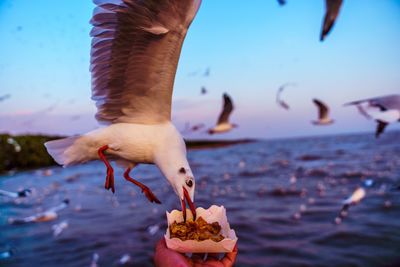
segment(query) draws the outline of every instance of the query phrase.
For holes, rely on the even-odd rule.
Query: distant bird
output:
[[[207,89],[203,86],[202,88],[201,86],[201,95],[205,95],[207,93]]]
[[[7,95],[0,96],[0,102],[1,102],[11,97],[11,95],[9,94],[5,94]]]
[[[286,0],[278,0],[278,3],[282,6],[286,4]]]
[[[331,30],[339,14],[340,10],[343,0],[325,0],[325,14],[321,32],[320,37],[320,41],[324,40]]]
[[[0,259],[7,259],[12,257],[15,253],[15,249],[9,249],[5,251],[0,251]]]
[[[98,263],[97,265],[99,259],[99,255],[97,253],[93,253],[91,262],[90,267],[98,267]]]
[[[350,197],[343,201],[343,205],[338,217],[336,218],[336,222],[340,222],[346,215],[347,217],[347,213],[351,205],[352,206],[356,205],[366,196],[366,192],[364,188],[363,187],[359,187],[354,191]]]
[[[0,195],[2,196],[6,196],[11,198],[15,198],[26,197],[30,195],[31,194],[31,190],[29,189],[24,189],[20,191],[16,192],[12,192],[0,189]]]
[[[124,265],[132,261],[132,259],[130,255],[129,254],[125,254],[119,259],[118,264],[120,265]]]
[[[53,236],[56,237],[60,235],[63,231],[64,230],[69,226],[68,221],[65,220],[63,221],[62,222],[58,224],[54,224],[52,227],[53,232]]]
[[[223,95],[223,108],[217,122],[216,126],[208,130],[209,135],[210,134],[216,134],[228,132],[234,128],[239,127],[235,124],[233,124],[229,122],[229,117],[231,114],[234,108],[232,101],[229,95],[225,93]]]
[[[394,95],[390,95],[372,98],[362,100],[354,101],[344,104],[345,106],[354,105],[358,107],[365,103],[367,104],[367,108],[377,108],[380,112],[376,114],[372,115],[367,114],[372,117],[377,123],[375,135],[377,139],[384,131],[387,126],[391,123],[400,122],[400,95],[392,94]]]
[[[317,106],[319,114],[318,116],[318,120],[317,121],[313,121],[311,122],[315,125],[329,125],[333,123],[335,121],[330,118],[329,117],[329,109],[327,105],[321,101],[317,99],[313,99],[314,104]]]
[[[291,109],[290,108],[288,104],[284,101],[281,99],[281,95],[283,91],[286,87],[292,85],[296,85],[292,83],[287,83],[282,85],[281,85],[278,90],[276,97],[276,101],[278,105],[279,105],[283,108],[287,110]]]
[[[115,193],[114,178],[114,170],[109,160],[116,161],[125,168],[124,179],[137,185],[151,202],[161,203],[147,186],[130,177],[129,172],[140,163],[156,164],[171,185],[181,201],[184,219],[186,219],[186,201],[195,216],[194,195],[195,181],[186,156],[186,147],[183,139],[171,121],[171,107],[173,86],[181,50],[187,31],[199,8],[202,0],[149,0],[145,1],[129,0],[95,0],[96,5],[91,22],[94,26],[91,32],[92,39],[91,60],[92,84],[92,99],[96,101],[97,110],[96,120],[109,126],[82,135],[48,142],[44,145],[57,163],[66,166],[97,160],[102,160],[107,169],[105,188]]]
[[[201,123],[196,124],[192,126],[191,127],[189,122],[186,122],[185,125],[184,129],[182,130],[182,134],[189,134],[197,131],[205,127],[205,124]]]
[[[11,224],[21,224],[28,223],[45,222],[53,220],[57,218],[58,216],[57,212],[61,210],[66,208],[69,204],[69,200],[65,199],[60,205],[56,206],[45,211],[31,216],[27,217],[21,219],[9,218],[8,222]]]

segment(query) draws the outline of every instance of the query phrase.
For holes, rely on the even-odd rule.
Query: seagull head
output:
[[[196,208],[193,202],[194,200],[195,180],[190,168],[181,166],[177,171],[177,173],[173,181],[173,186],[181,202],[184,221],[186,221],[186,202],[189,207],[193,215],[193,219],[196,220]]]

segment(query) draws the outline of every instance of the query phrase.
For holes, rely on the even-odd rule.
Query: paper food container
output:
[[[201,241],[193,240],[189,240],[183,241],[178,238],[170,238],[170,233],[169,226],[175,221],[179,223],[183,221],[182,211],[175,210],[166,213],[168,223],[168,227],[165,236],[166,243],[168,248],[183,253],[219,253],[232,252],[238,239],[233,229],[231,229],[226,216],[226,209],[222,206],[214,205],[207,209],[201,208],[197,208],[196,211],[197,218],[201,217],[208,223],[218,222],[221,227],[221,233],[225,238],[219,242],[216,242],[212,240],[205,240]],[[191,211],[187,208],[187,219],[192,219],[193,217]]]

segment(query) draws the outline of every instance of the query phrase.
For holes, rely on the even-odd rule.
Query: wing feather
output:
[[[94,10],[91,22],[94,27],[90,33],[92,37],[91,62],[90,70],[92,74],[92,99],[96,101],[97,110],[96,117],[99,122],[108,123],[124,122],[150,124],[169,121],[171,116],[171,102],[174,80],[182,45],[188,29],[199,7],[202,0],[93,0],[97,6]]]
[[[233,110],[234,109],[232,100],[228,94],[224,93],[223,96],[223,108],[216,124],[227,123],[229,122],[229,117]]]

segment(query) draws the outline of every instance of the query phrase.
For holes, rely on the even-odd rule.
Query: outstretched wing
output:
[[[221,113],[218,119],[217,124],[226,123],[229,121],[229,117],[233,110],[234,109],[232,100],[228,94],[224,93],[223,96],[223,108]]]
[[[326,10],[323,24],[321,32],[320,39],[322,42],[325,38],[327,34],[328,35],[333,26],[338,15],[343,1],[341,0],[325,0]]]
[[[327,119],[329,115],[329,109],[326,104],[321,101],[317,99],[313,99],[314,104],[317,106],[319,114],[319,116],[318,116],[320,120],[325,119]]]
[[[345,106],[350,105],[358,105],[364,103],[368,103],[369,106],[379,108],[381,112],[382,111],[390,110],[391,109],[395,109],[400,110],[400,95],[397,95],[393,94],[395,95],[390,95],[372,98],[365,99],[356,101],[353,101],[345,104]]]
[[[171,119],[171,100],[175,76],[182,45],[188,29],[199,7],[202,0],[94,0],[96,6],[91,22],[94,26],[91,32],[92,39],[91,60],[92,84],[92,99],[96,101],[97,110],[96,117],[99,122],[111,123],[124,122],[150,124],[163,122]]]

